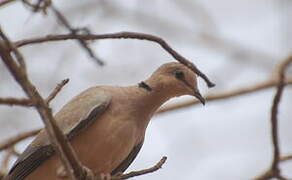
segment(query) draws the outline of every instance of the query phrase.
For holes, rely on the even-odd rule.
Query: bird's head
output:
[[[175,96],[190,95],[194,96],[203,104],[205,104],[205,100],[200,93],[197,86],[197,77],[195,73],[183,64],[175,62],[170,62],[172,63],[166,63],[161,66],[153,73],[149,79],[149,81],[150,81],[154,91],[162,91],[166,93],[170,94],[170,96]]]

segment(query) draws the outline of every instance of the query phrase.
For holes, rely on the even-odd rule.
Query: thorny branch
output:
[[[281,162],[280,153],[279,143],[278,130],[278,108],[285,85],[286,85],[285,80],[285,72],[289,64],[292,63],[292,55],[288,58],[281,64],[280,65],[278,73],[278,79],[277,90],[274,98],[273,101],[271,112],[271,131],[272,135],[273,153],[273,160],[270,169],[269,169],[264,173],[255,179],[258,180],[267,180],[273,178],[277,178],[281,180],[285,180],[286,178],[281,175],[281,172],[279,168],[279,163]]]
[[[58,41],[74,39],[92,40],[103,39],[132,39],[145,40],[157,43],[165,50],[175,59],[188,67],[199,76],[204,79],[208,86],[209,87],[213,87],[216,85],[215,84],[211,82],[207,76],[203,73],[191,62],[181,55],[176,51],[165,41],[161,38],[160,37],[149,34],[133,32],[116,32],[118,33],[98,34],[88,34],[84,35],[74,34],[50,35],[43,37],[29,39],[18,41],[14,43],[16,47],[20,47],[33,44],[40,43],[55,41]]]

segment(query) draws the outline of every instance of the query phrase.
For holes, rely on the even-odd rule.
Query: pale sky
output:
[[[216,88],[208,89],[201,79],[199,83],[203,94],[222,92],[250,85],[270,78],[274,67],[291,52],[291,29],[287,20],[291,11],[292,2],[287,0],[221,0],[217,1],[205,0],[175,0],[171,1],[159,0],[137,1],[97,0],[73,1],[65,0],[61,5],[58,1],[54,4],[66,15],[72,25],[89,27],[93,33],[106,33],[122,31],[133,31],[153,34],[161,37],[185,57],[191,60],[217,84]],[[143,180],[161,180],[191,179],[210,180],[218,179],[231,180],[245,180],[253,178],[269,167],[272,155],[269,120],[271,103],[276,89],[270,89],[264,91],[223,101],[206,103],[206,106],[196,106],[154,117],[148,128],[145,142],[141,152],[128,170],[138,170],[152,166],[164,155],[169,157],[162,169],[152,174],[133,178]],[[75,41],[68,41],[29,46],[20,49],[26,60],[30,78],[45,97],[62,79],[70,78],[70,82],[52,102],[54,113],[73,97],[87,88],[98,85],[123,85],[135,84],[146,78],[161,64],[174,60],[156,44],[147,41],[129,40],[101,40],[91,44],[96,53],[107,65],[99,68],[86,54]],[[68,32],[58,25],[52,13],[45,16],[31,12],[19,2],[0,9],[0,25],[12,40]],[[0,126],[1,140],[22,132],[43,126],[37,113],[32,109],[0,106]],[[281,145],[282,154],[292,153],[291,112],[292,87],[285,89],[279,112]],[[24,95],[0,61],[0,97],[15,96],[19,97]],[[291,177],[291,163],[283,164],[284,173]],[[183,97],[171,101],[187,99],[193,97]],[[27,143],[22,143],[18,149],[23,149]]]

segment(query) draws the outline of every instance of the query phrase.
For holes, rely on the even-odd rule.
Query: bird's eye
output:
[[[184,79],[184,73],[181,71],[176,71],[175,73],[175,77],[178,79]]]

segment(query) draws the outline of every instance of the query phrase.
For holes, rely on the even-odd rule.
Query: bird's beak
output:
[[[204,106],[205,104],[205,100],[201,94],[198,89],[194,89],[194,95]]]
[[[205,104],[205,100],[197,88],[194,89],[186,80],[183,80],[183,81],[187,86],[193,90],[193,94],[204,106]]]

